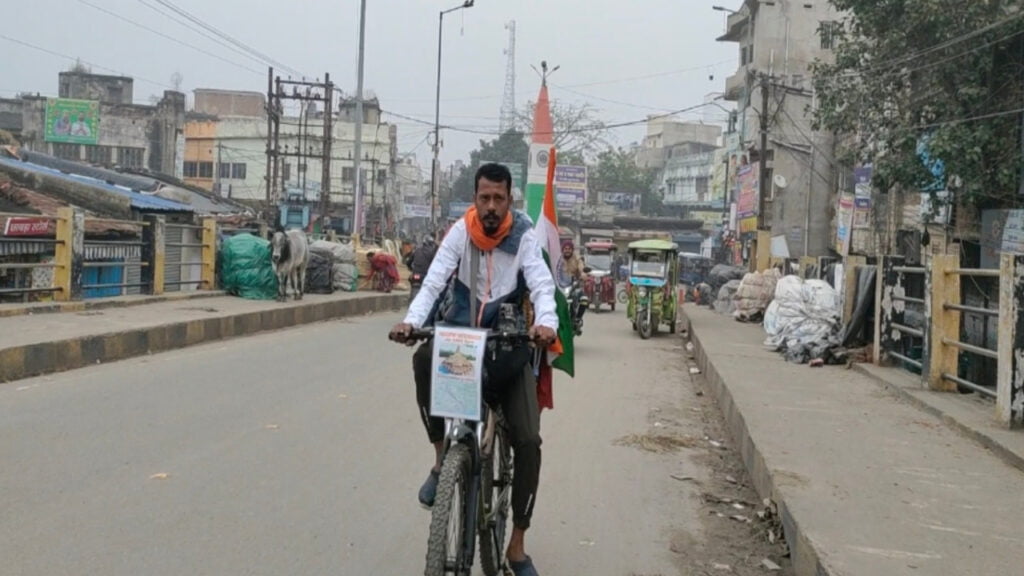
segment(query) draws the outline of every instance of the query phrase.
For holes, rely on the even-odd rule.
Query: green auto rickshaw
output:
[[[676,287],[679,281],[679,268],[678,245],[669,241],[652,239],[632,242],[628,245],[629,273],[627,284],[628,303],[627,308],[627,315],[631,322],[634,330],[639,332],[641,338],[648,339],[657,329],[660,324],[668,325],[670,333],[676,333],[677,308],[678,304]]]

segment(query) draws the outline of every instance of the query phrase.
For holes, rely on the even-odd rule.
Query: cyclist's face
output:
[[[492,182],[483,176],[478,181],[475,199],[475,205],[486,234],[491,235],[495,234],[504,220],[510,208],[510,194],[504,182]]]

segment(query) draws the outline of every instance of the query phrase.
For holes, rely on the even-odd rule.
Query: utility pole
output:
[[[362,231],[363,208],[362,203],[362,139],[363,117],[363,89],[365,46],[365,28],[366,0],[360,0],[360,13],[358,49],[357,83],[356,98],[356,115],[354,151],[353,157],[354,167],[354,203],[352,233],[361,235]]]
[[[217,157],[215,175],[215,181],[214,185],[215,191],[218,196],[223,197],[222,189],[221,176],[222,149],[223,147],[222,143],[218,140],[217,145]]]
[[[325,94],[324,98],[325,104],[323,120],[324,125],[322,149],[322,168],[320,194],[320,210],[321,234],[327,234],[326,228],[330,225],[331,165],[333,134],[333,110],[334,86],[330,80],[330,74],[325,72],[324,81]]]
[[[770,188],[767,179],[767,157],[769,126],[768,106],[769,102],[769,78],[766,74],[760,73],[760,85],[762,100],[762,104],[760,116],[760,139],[759,162],[759,175],[758,179],[759,189],[758,229],[763,230],[767,229],[766,207],[767,203],[767,193]]]

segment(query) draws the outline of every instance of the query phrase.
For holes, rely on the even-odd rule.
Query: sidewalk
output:
[[[50,313],[62,313],[146,305],[162,302],[176,302],[225,296],[225,292],[221,291],[195,291],[170,292],[159,296],[143,295],[125,296],[65,302],[15,303],[0,304],[0,319],[9,317]]]
[[[407,304],[408,292],[385,294],[362,292],[351,293],[342,292],[331,295],[306,295],[301,302],[256,301],[228,296],[218,296],[196,299],[175,299],[144,305],[112,307],[74,312],[0,317],[0,383],[38,375],[68,370],[101,362],[108,362],[197,344],[311,323],[401,308]]]
[[[879,380],[894,380],[885,370],[866,366],[869,372],[841,367],[811,368],[790,363],[761,345],[765,337],[760,326],[742,324],[702,308],[686,307],[685,316],[700,367],[718,401],[758,493],[778,503],[797,576],[1001,575],[1021,573],[1024,559],[1024,473],[1010,464],[1024,452],[1024,432],[999,431],[981,407],[961,404],[968,401],[916,390],[911,397],[896,385],[879,386]],[[996,454],[978,443],[986,437],[1006,453]]]

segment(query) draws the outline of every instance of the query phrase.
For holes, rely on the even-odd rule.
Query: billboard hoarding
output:
[[[48,99],[46,107],[44,140],[50,142],[94,145],[98,143],[99,121],[99,102],[87,100],[59,99]]]

